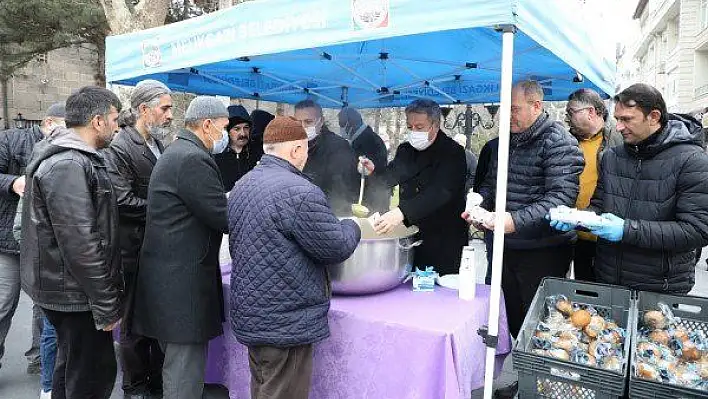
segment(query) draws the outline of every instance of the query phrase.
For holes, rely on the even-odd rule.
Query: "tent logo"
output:
[[[158,43],[154,40],[146,40],[142,42],[142,47],[143,63],[145,68],[153,68],[161,66],[161,51]]]
[[[356,30],[366,30],[383,28],[387,28],[389,24],[390,7],[389,0],[351,0],[352,12],[352,18],[353,28]]]

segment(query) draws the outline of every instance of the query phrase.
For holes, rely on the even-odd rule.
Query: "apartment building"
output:
[[[632,83],[643,82],[654,85],[664,94],[670,112],[691,112],[702,118],[706,113],[708,106],[708,0],[640,0],[637,4],[633,17],[639,24],[641,32],[637,41],[620,49],[618,91]]]

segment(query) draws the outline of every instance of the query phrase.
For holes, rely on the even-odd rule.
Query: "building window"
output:
[[[707,28],[708,28],[708,0],[701,0],[700,15],[700,23],[701,31]]]
[[[43,54],[38,54],[35,58],[37,62],[42,63],[46,63],[48,59],[48,54],[46,53],[41,53]]]

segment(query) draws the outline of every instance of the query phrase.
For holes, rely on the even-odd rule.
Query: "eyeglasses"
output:
[[[576,114],[584,110],[587,110],[592,108],[594,107],[582,107],[584,108],[579,108],[575,109],[571,108],[566,108],[566,116],[570,118],[571,118]]]

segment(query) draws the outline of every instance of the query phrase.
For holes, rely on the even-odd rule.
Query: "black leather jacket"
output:
[[[109,147],[103,152],[110,177],[117,199],[120,226],[119,227],[121,253],[124,271],[131,273],[137,273],[137,263],[144,236],[146,217],[148,186],[152,171],[157,159],[146,143],[144,139],[134,127],[125,127],[116,136]],[[155,142],[161,154],[164,149],[160,141]]]
[[[118,218],[115,194],[102,156],[86,144],[72,129],[56,128],[48,139],[37,144],[27,170],[27,180],[23,206],[21,256],[21,278],[23,290],[41,307],[56,311],[71,312],[91,311],[98,330],[117,321],[121,315],[123,280],[118,243]]]

